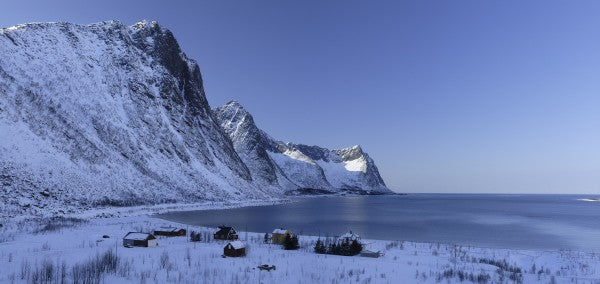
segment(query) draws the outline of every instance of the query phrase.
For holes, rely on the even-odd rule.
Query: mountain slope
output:
[[[128,205],[165,202],[233,198],[266,198],[271,195],[252,185],[250,173],[235,151],[229,139],[215,122],[206,99],[198,66],[181,51],[172,33],[155,23],[142,22],[130,27],[113,21],[84,26],[65,23],[28,24],[0,30],[0,112],[0,168],[2,176],[3,203],[16,210],[32,199],[31,204],[59,203]]]
[[[285,157],[305,155],[296,147],[272,140],[255,126],[251,116],[224,111],[220,116],[232,117],[235,123],[223,124],[222,117],[216,118],[206,99],[199,66],[183,53],[172,33],[155,22],[143,21],[129,27],[114,20],[88,25],[79,25],[67,23],[35,23],[0,29],[0,141],[0,214],[12,216],[25,212],[33,214],[49,214],[78,211],[99,206],[118,206],[215,200],[269,199],[298,188],[328,188],[362,186],[363,177],[336,175],[340,180],[325,178],[327,174],[338,169],[323,167],[324,159],[306,163]],[[367,163],[367,172],[375,167]]]
[[[288,190],[293,190],[297,188],[286,186],[290,182],[299,188],[308,189],[317,189],[333,191],[349,191],[361,193],[390,193],[380,175],[374,162],[359,146],[355,146],[338,150],[330,150],[322,147],[281,142],[272,138],[257,127],[250,113],[243,108],[237,101],[231,101],[223,106],[213,110],[215,117],[232,140],[236,151],[249,168],[254,179],[268,178],[271,183],[276,181],[287,184],[282,186]],[[282,172],[282,177],[276,177],[272,169]]]
[[[215,119],[219,122],[222,128],[229,136],[233,143],[234,148],[248,168],[254,181],[262,187],[273,187],[277,188],[281,191],[292,190],[298,187],[285,176],[279,167],[271,158],[263,146],[264,142],[264,135],[256,126],[252,116],[236,102],[233,101],[228,104],[213,110]]]

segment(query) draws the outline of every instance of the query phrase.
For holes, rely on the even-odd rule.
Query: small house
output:
[[[233,227],[223,226],[218,226],[219,230],[214,234],[214,239],[219,240],[236,240],[238,239],[238,235],[234,228]]]
[[[365,257],[379,258],[383,254],[380,251],[364,250],[360,253],[360,256]]]
[[[272,233],[272,243],[275,244],[283,244],[285,240],[286,236],[292,237],[292,233],[290,230],[280,229],[275,229]]]
[[[350,243],[355,240],[360,243],[361,239],[359,235],[350,231],[342,235],[338,238],[338,241],[341,242],[347,241]]]
[[[123,246],[130,247],[136,246],[137,247],[156,247],[158,244],[155,236],[151,234],[147,233],[135,232],[129,232],[128,234],[123,237]]]
[[[243,242],[239,241],[234,241],[230,242],[224,247],[224,251],[223,255],[225,256],[232,257],[242,257],[246,255],[246,246]]]
[[[170,227],[160,227],[160,228],[154,231],[154,235],[157,236],[167,236],[171,237],[178,236],[186,236],[187,232],[186,230],[182,228]]]

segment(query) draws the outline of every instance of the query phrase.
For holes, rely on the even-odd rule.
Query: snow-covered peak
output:
[[[366,191],[389,192],[379,174],[374,162],[363,150],[361,146],[357,145],[337,150],[332,150],[318,146],[311,146],[280,141],[273,138],[256,126],[251,114],[238,101],[232,101],[214,110],[215,117],[232,140],[238,152],[242,158],[247,157],[249,152],[257,151],[261,153],[266,152],[270,155],[269,162],[274,162],[287,178],[301,188],[323,189],[336,191],[343,190],[361,190]],[[252,156],[251,160],[267,159],[264,157]]]
[[[223,105],[223,107],[232,108],[237,110],[241,110],[246,111],[242,105],[236,100],[230,100],[230,101]]]
[[[219,108],[215,109],[215,112],[221,117],[228,117],[229,123],[233,124],[248,123],[248,127],[255,127],[253,117],[237,100],[232,100],[227,103]]]
[[[151,21],[144,19],[140,21],[132,25],[131,24],[131,28],[135,30],[150,29],[160,29],[160,27],[157,21]]]
[[[242,144],[252,146],[251,144],[258,143],[260,138],[260,133],[254,122],[252,115],[247,111],[244,108],[239,102],[232,100],[224,105],[213,110],[213,113],[221,126],[230,136],[235,144]]]
[[[340,156],[341,156],[343,160],[352,160],[367,156],[367,155],[359,145],[355,145],[355,146],[339,149],[341,150],[336,150],[336,153]]]

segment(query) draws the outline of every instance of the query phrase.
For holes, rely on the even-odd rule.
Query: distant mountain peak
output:
[[[238,102],[240,101],[235,100],[231,100],[229,101],[225,104],[223,105],[226,107],[233,107],[243,109],[245,108]]]
[[[131,27],[137,30],[148,28],[160,28],[160,27],[157,21],[154,21],[143,19],[138,22],[132,25]]]
[[[264,164],[270,163],[275,165],[289,181],[301,188],[323,189],[331,191],[350,190],[384,192],[389,192],[384,183],[373,160],[365,153],[360,145],[356,145],[338,150],[332,150],[315,145],[311,146],[275,140],[257,127],[250,113],[238,102],[233,100],[220,107],[213,110],[215,117],[232,140],[239,155],[248,163],[259,160]],[[262,153],[268,153],[267,157]]]

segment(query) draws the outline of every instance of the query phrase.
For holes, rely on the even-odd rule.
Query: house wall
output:
[[[139,240],[123,239],[123,245],[125,246],[130,245],[128,246],[143,247],[154,247],[158,246],[158,244],[157,239],[143,240]]]
[[[275,233],[273,234],[272,235],[272,243],[275,244],[283,244],[285,240],[286,235],[292,235],[288,233],[284,234]]]
[[[224,254],[225,256],[234,257],[240,257],[245,256],[245,248],[241,249],[234,249],[229,246],[226,246],[224,249]]]
[[[236,240],[238,239],[238,235],[236,234],[223,235],[221,234],[214,234],[214,239],[227,240]]]
[[[154,235],[161,236],[186,236],[186,230],[181,230],[177,231],[154,231]]]

